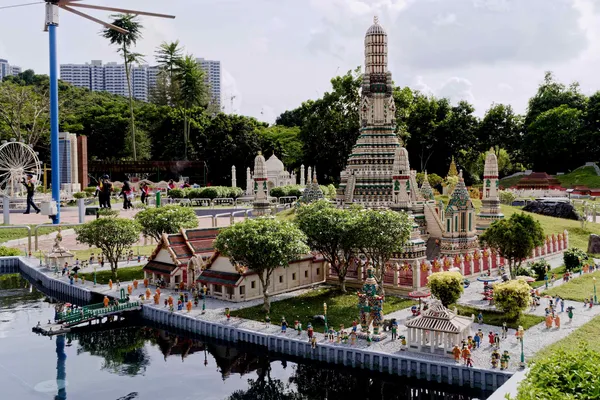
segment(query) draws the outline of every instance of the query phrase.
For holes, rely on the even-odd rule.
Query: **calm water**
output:
[[[98,332],[83,331],[60,337],[49,338],[32,333],[31,328],[38,322],[54,318],[53,306],[47,302],[45,295],[29,287],[26,281],[17,276],[0,276],[0,398],[9,400],[50,399],[100,400],[175,399],[179,400],[194,399],[208,400],[219,399],[237,400],[248,399],[288,400],[355,399],[365,400],[410,399],[425,399],[466,400],[485,397],[481,392],[446,386],[437,386],[433,383],[380,374],[370,374],[357,370],[336,368],[322,363],[305,364],[282,360],[259,349],[240,349],[227,344],[197,337],[195,338],[147,326],[130,326]]]

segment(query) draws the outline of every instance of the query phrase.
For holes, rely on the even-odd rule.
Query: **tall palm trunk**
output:
[[[127,48],[124,44],[123,51],[125,63],[126,74],[128,90],[129,100],[131,127],[133,159],[135,161],[137,161],[136,149],[135,130],[135,124],[133,106],[132,90],[131,79],[129,72],[130,68],[128,60]]]

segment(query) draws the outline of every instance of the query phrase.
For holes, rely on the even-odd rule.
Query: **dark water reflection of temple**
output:
[[[101,370],[122,376],[142,376],[153,364],[161,361],[150,357],[150,353],[157,354],[153,348],[160,350],[164,360],[179,359],[181,367],[169,364],[168,369],[188,368],[185,364],[193,365],[192,376],[206,376],[210,369],[214,375],[215,365],[224,383],[236,377],[248,381],[244,389],[234,390],[223,399],[230,400],[346,400],[350,399],[371,400],[461,400],[484,399],[491,393],[484,393],[479,390],[464,388],[368,371],[301,359],[287,358],[268,352],[266,348],[229,343],[182,332],[168,330],[158,326],[147,325],[143,320],[102,326],[83,327],[56,340],[57,369],[56,381],[59,390],[54,399],[67,399],[67,390],[59,384],[65,380],[65,363],[69,364],[64,355],[64,346],[74,346],[78,355],[86,353],[101,358]],[[5,308],[11,307],[10,302],[21,304],[39,301],[44,295],[28,287],[21,278],[0,281],[0,300]],[[132,393],[125,398],[133,399],[138,393]]]

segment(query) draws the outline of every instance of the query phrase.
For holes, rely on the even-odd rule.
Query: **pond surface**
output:
[[[113,400],[162,399],[241,400],[312,400],[333,399],[388,400],[396,399],[459,400],[484,399],[490,393],[383,374],[372,374],[360,370],[340,368],[323,363],[285,360],[260,348],[243,348],[201,337],[195,337],[133,322],[117,327],[113,325],[101,331],[90,331],[86,327],[68,335],[50,338],[33,334],[31,328],[39,322],[54,318],[54,308],[45,295],[33,288],[18,275],[0,275],[0,378],[1,398],[22,400],[37,399]]]

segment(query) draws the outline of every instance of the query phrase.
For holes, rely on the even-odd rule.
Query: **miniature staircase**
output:
[[[345,191],[345,203],[352,203],[353,199],[353,195],[355,187],[355,177],[352,175],[348,177],[347,184]]]
[[[435,207],[431,204],[426,203],[424,209],[425,218],[427,223],[427,228],[429,232],[431,238],[441,238],[444,230],[442,222],[439,217],[435,210]]]

